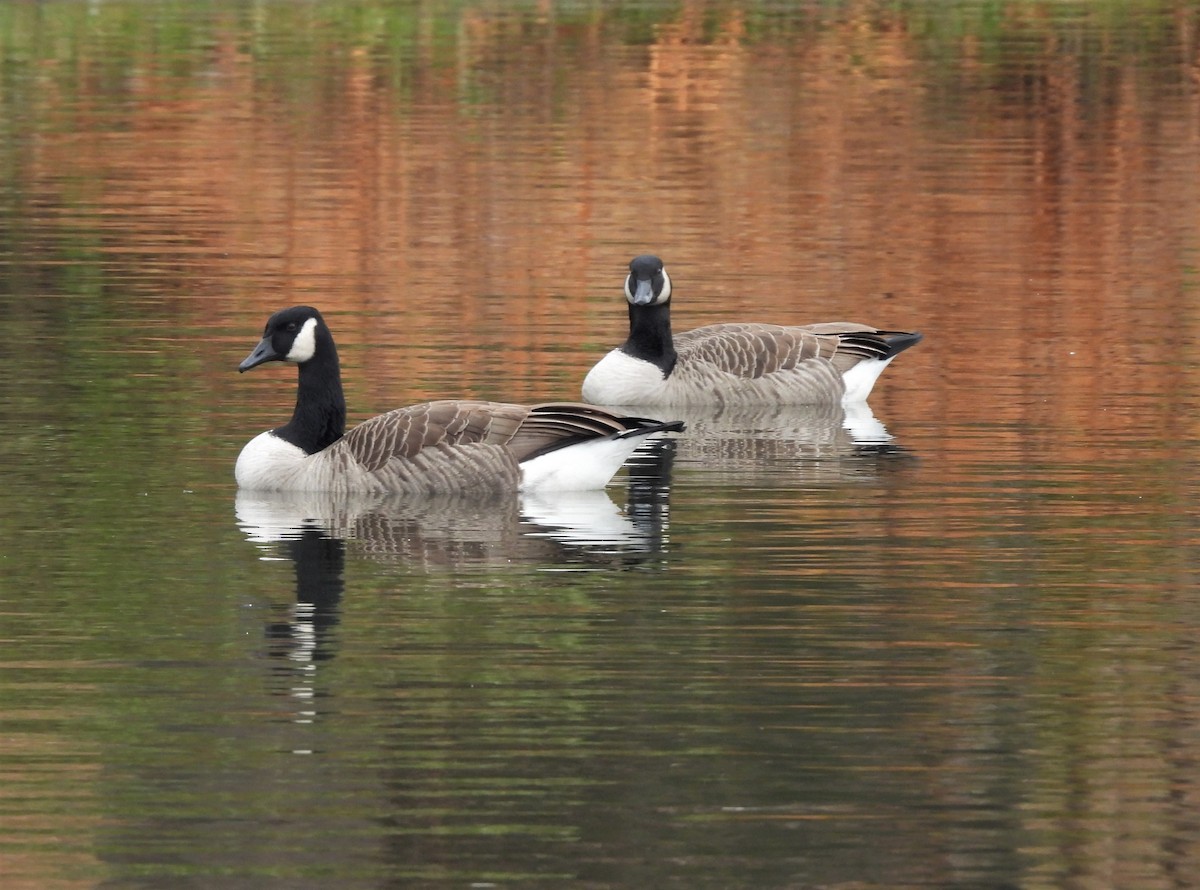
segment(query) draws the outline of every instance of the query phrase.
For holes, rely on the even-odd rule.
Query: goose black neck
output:
[[[621,347],[622,351],[635,358],[647,361],[659,367],[665,377],[669,375],[675,366],[677,355],[672,341],[669,301],[661,304],[638,306],[629,303],[630,334],[627,340]]]
[[[299,378],[296,404],[291,422],[273,431],[276,435],[299,447],[307,454],[313,454],[326,448],[345,435],[346,407],[340,375],[340,367],[335,345],[326,330],[318,334],[318,344],[313,358],[299,365]]]

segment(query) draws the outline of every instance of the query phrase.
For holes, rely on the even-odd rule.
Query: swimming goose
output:
[[[632,259],[623,289],[629,305],[630,333],[624,344],[610,352],[588,372],[581,389],[585,401],[599,404],[634,406],[793,404],[849,404],[865,401],[880,374],[896,355],[923,339],[920,333],[885,331],[856,323],[838,322],[789,327],[757,323],[712,324],[672,336],[670,321],[671,280],[658,256],[644,255]]]
[[[239,366],[240,373],[272,360],[297,364],[300,385],[291,422],[253,438],[240,452],[234,473],[242,489],[281,491],[386,492],[426,494],[468,491],[541,490],[581,490],[603,488],[631,453],[655,433],[682,430],[684,424],[627,417],[591,405],[561,403],[526,406],[474,400],[444,400],[410,406],[373,417],[345,434],[346,411],[337,352],[330,330],[317,309],[300,305],[277,312],[268,319],[261,342]]]

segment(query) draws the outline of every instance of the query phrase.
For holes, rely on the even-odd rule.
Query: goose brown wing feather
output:
[[[839,371],[845,371],[863,359],[886,359],[897,351],[892,344],[892,337],[904,341],[903,349],[920,336],[903,332],[891,332],[852,322],[832,322],[792,327],[751,323],[710,325],[675,336],[675,346],[680,355],[691,361],[703,361],[724,372],[747,378],[757,378],[781,371],[791,370],[806,360],[823,359],[831,361]]]
[[[804,361],[816,358],[832,359],[837,352],[838,338],[799,328],[762,324],[718,324],[689,331],[675,336],[675,346],[681,360],[705,362],[724,372],[747,378],[757,378],[794,367]]]
[[[853,366],[860,359],[888,359],[921,341],[922,334],[914,332],[881,330],[851,323],[840,322],[811,325],[808,329],[820,334],[835,334],[839,341],[834,363],[843,369]]]
[[[640,427],[652,421],[623,417],[598,407],[580,403],[549,403],[532,406],[480,401],[446,400],[405,407],[368,419],[349,432],[342,441],[343,446],[360,466],[369,473],[377,472],[394,459],[411,460],[427,449],[479,444],[508,447],[519,462],[539,453],[587,439],[600,438]]]
[[[530,411],[526,406],[490,402],[445,400],[410,406],[382,414],[361,423],[344,437],[344,446],[366,472],[378,472],[393,458],[412,459],[424,449],[477,443],[502,445],[509,443]]]
[[[535,454],[576,441],[609,436],[635,427],[643,423],[632,418],[624,418],[598,407],[581,403],[546,403],[533,406],[510,443],[519,461],[527,459]]]

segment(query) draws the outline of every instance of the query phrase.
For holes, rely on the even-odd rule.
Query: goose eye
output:
[[[298,330],[298,326],[294,321],[286,326],[286,331],[290,332],[294,332]]]

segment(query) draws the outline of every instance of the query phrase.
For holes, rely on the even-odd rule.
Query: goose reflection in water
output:
[[[845,406],[706,406],[675,409],[687,426],[687,432],[673,444],[678,447],[675,462],[680,469],[699,471],[704,481],[730,485],[830,484],[869,480],[915,456],[896,441],[866,403]]]
[[[270,547],[284,542],[285,548],[270,550],[273,556],[293,559],[298,569],[311,558],[297,551],[322,538],[342,541],[348,553],[390,563],[418,572],[496,565],[549,563],[555,567],[615,567],[644,564],[664,554],[667,546],[668,487],[667,478],[675,442],[666,441],[649,444],[629,462],[625,510],[620,509],[605,490],[516,495],[499,493],[476,497],[467,494],[417,498],[382,494],[339,494],[316,492],[256,492],[239,490],[235,504],[237,520],[251,542]]]
[[[276,608],[266,630],[269,655],[282,660],[279,679],[289,695],[299,701],[295,722],[312,722],[317,663],[333,657],[329,633],[339,623],[348,557],[385,563],[418,575],[465,568],[529,565],[581,570],[664,567],[668,548],[669,470],[676,442],[663,440],[646,446],[628,462],[625,507],[621,510],[606,491],[561,492],[548,496],[490,494],[474,498],[462,495],[415,499],[377,494],[286,493],[238,491],[235,504],[236,520],[249,541],[263,549],[264,559],[291,561],[295,571],[295,604]]]

